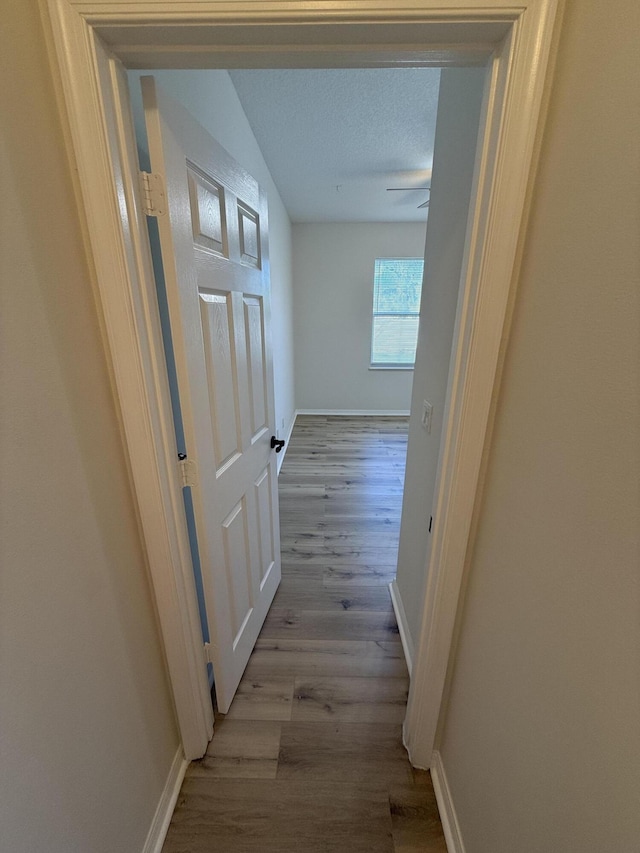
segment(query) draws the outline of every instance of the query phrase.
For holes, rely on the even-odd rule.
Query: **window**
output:
[[[410,368],[414,365],[417,340],[424,260],[420,258],[380,258],[375,260],[374,279],[372,335],[371,354],[371,367],[387,367]]]

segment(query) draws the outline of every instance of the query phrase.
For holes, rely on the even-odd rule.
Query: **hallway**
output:
[[[189,767],[162,853],[272,853],[446,853],[429,773],[412,770],[401,742],[401,725],[405,712],[408,676],[387,586],[395,574],[407,437],[407,418],[298,416],[279,479],[282,561],[282,582],[228,715],[216,715],[216,733],[204,758]]]

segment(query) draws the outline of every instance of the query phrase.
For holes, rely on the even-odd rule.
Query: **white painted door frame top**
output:
[[[488,65],[488,75],[451,362],[424,602],[404,734],[414,764],[430,765],[452,645],[455,622],[506,318],[526,216],[528,187],[532,181],[544,99],[561,0],[422,0],[51,0],[40,0],[58,74],[61,107],[68,120],[70,151],[99,307],[102,315],[158,613],[178,723],[187,760],[203,755],[213,725],[175,451],[170,403],[146,229],[135,175],[138,169],[124,68],[338,67]]]

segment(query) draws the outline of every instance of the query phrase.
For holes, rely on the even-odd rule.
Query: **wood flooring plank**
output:
[[[336,497],[344,495],[349,497],[392,496],[401,503],[403,492],[403,484],[401,478],[395,475],[377,478],[373,480],[366,480],[362,478],[354,482],[343,481],[339,483],[327,484],[325,487],[328,498]]]
[[[324,497],[327,487],[323,484],[301,484],[295,478],[292,483],[288,484],[279,480],[278,487],[280,506],[282,506],[288,502],[300,500],[308,498]]]
[[[331,676],[392,677],[405,676],[407,671],[400,641],[348,641],[326,640],[259,639],[245,671],[245,676],[251,678],[278,676],[303,676],[320,675]]]
[[[236,720],[218,717],[215,724],[214,735],[203,758],[190,764],[187,772],[190,778],[199,777],[214,779],[223,778],[248,778],[271,779],[276,777],[281,731],[281,722]]]
[[[294,687],[294,677],[249,678],[245,676],[241,681],[225,720],[264,720],[287,721],[291,719]]]
[[[399,540],[399,527],[395,530],[389,530],[384,526],[364,532],[353,530],[342,530],[330,525],[322,533],[326,545],[330,547],[337,545],[346,545],[358,548],[374,548],[393,549],[397,552]]]
[[[261,639],[292,639],[297,638],[311,640],[391,640],[399,638],[398,626],[392,608],[385,612],[375,611],[370,612],[349,610],[323,611],[311,611],[286,608],[272,607],[266,619],[260,635]]]
[[[381,545],[370,544],[366,542],[350,542],[348,537],[329,539],[325,536],[324,541],[301,541],[283,548],[283,559],[288,562],[305,562],[311,565],[324,566],[328,565],[377,564],[396,567],[397,559],[397,547],[390,545],[387,538],[383,538]]]
[[[296,678],[294,687],[292,721],[309,721],[376,722],[401,724],[405,718],[408,689],[408,678],[352,678],[317,677],[313,678]]]
[[[394,541],[397,545],[400,528],[400,516],[366,516],[362,517],[356,516],[346,518],[338,516],[328,519],[324,514],[321,519],[305,526],[305,530],[327,530],[330,524],[330,533],[328,539],[342,534],[347,538],[359,534],[367,537],[373,534],[383,537],[394,536]]]
[[[183,786],[162,853],[303,853],[394,853],[387,792],[381,787],[374,789],[359,784],[310,781],[301,786],[298,780],[221,780],[212,785],[203,779],[188,779]]]
[[[325,488],[321,487],[322,494],[310,495],[288,495],[280,498],[280,507],[285,525],[301,524],[303,527],[307,524],[313,524],[316,518],[324,515],[327,498]]]
[[[325,521],[335,517],[349,525],[353,519],[367,519],[374,520],[385,519],[396,520],[400,518],[401,512],[401,507],[400,503],[394,506],[391,502],[367,502],[358,498],[353,499],[345,498],[327,498],[323,505],[324,517]]]
[[[382,586],[387,588],[396,576],[396,566],[381,567],[374,565],[354,565],[348,566],[337,565],[328,567],[323,574],[323,584],[329,589],[335,584],[342,586],[351,586],[355,588],[367,586]]]
[[[344,513],[350,515],[368,510],[380,513],[396,513],[401,506],[400,494],[379,493],[360,487],[353,487],[349,490],[345,489],[325,489],[324,508],[326,513],[333,515]]]
[[[322,449],[309,449],[305,447],[290,447],[287,453],[287,459],[289,463],[289,470],[294,466],[304,467],[310,465],[317,469],[319,463],[329,471],[334,464],[342,468],[359,470],[363,468],[372,472],[378,470],[384,472],[387,468],[387,455],[381,442],[377,441],[375,445],[365,448],[343,447],[339,450],[334,447]]]
[[[388,588],[384,585],[370,586],[355,586],[351,584],[340,585],[336,582],[331,588],[322,583],[322,574],[315,577],[296,577],[284,576],[274,600],[273,607],[309,610],[368,611],[378,611],[391,612],[391,600]]]
[[[389,792],[389,800],[395,853],[448,853],[434,792],[429,778],[429,785],[391,785]]]
[[[281,564],[282,578],[285,579],[297,580],[302,582],[319,583],[323,582],[325,570],[321,565],[314,565],[306,562],[302,563],[283,559]]]
[[[284,488],[307,487],[315,488],[321,484],[328,490],[338,490],[351,488],[370,489],[375,493],[385,493],[388,486],[393,489],[395,494],[401,494],[402,484],[402,479],[394,469],[375,476],[354,472],[348,475],[332,474],[325,472],[318,472],[318,468],[310,468],[300,472],[283,468],[278,481]]]
[[[277,779],[297,779],[302,783],[308,780],[320,781],[353,782],[372,784],[372,780],[384,787],[398,783],[410,784],[412,780],[410,765],[401,740],[401,726],[379,723],[344,723],[290,722],[282,724]]]

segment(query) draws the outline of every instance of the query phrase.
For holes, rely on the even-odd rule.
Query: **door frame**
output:
[[[563,0],[409,0],[165,0],[40,0],[98,307],[111,369],[181,739],[187,760],[203,755],[213,726],[175,447],[169,395],[145,219],[140,206],[137,160],[124,66],[135,68],[336,67],[487,65],[488,69],[451,360],[424,597],[404,734],[413,764],[429,767],[442,706],[481,467],[519,262]]]

